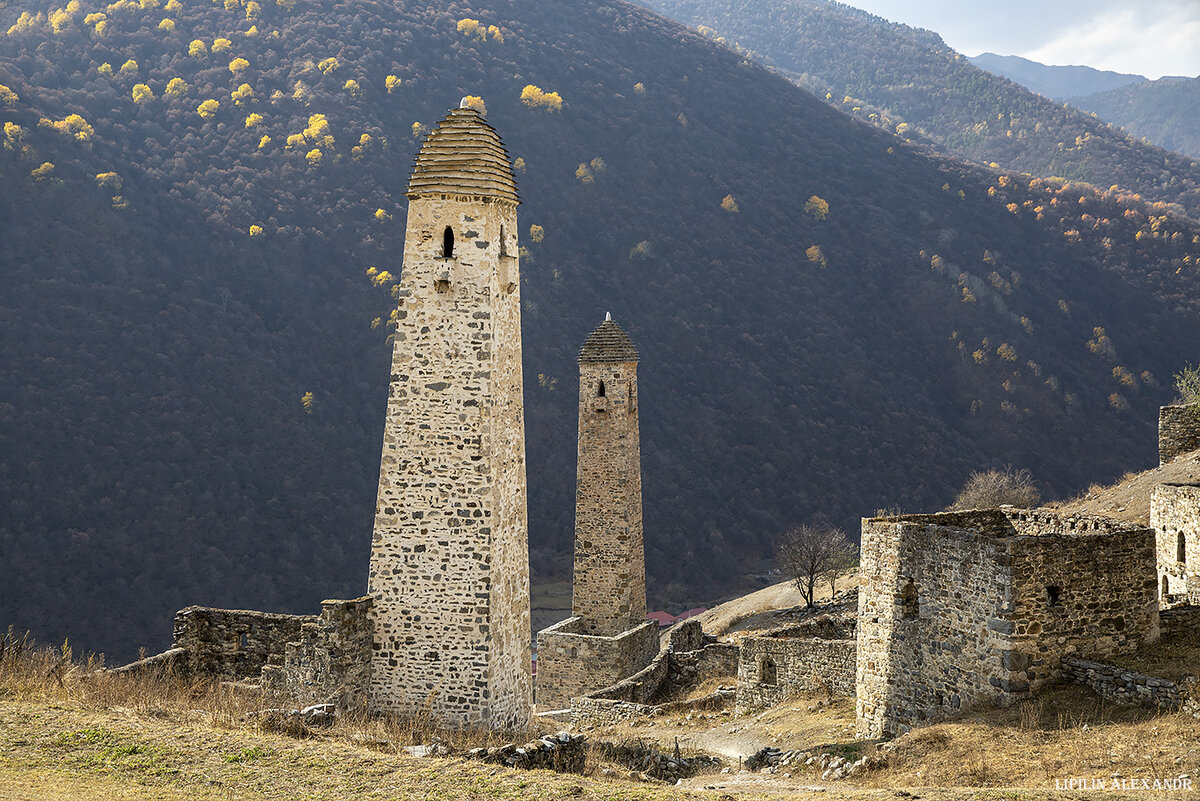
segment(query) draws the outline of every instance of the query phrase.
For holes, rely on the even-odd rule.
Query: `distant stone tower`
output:
[[[638,352],[624,331],[609,316],[588,338],[581,349],[577,477],[572,614],[580,618],[583,632],[610,637],[646,621],[646,604],[637,385]]]
[[[647,621],[643,537],[637,378],[638,354],[629,337],[608,317],[588,338],[581,349],[577,485],[572,617],[538,633],[538,676],[536,700],[540,711],[566,707],[572,698],[600,690],[634,674],[650,663],[658,651],[658,627],[654,621]]]
[[[532,710],[528,553],[517,227],[518,194],[506,149],[496,132],[475,109],[453,109],[427,138],[416,159],[407,193],[409,204],[400,295],[369,577],[375,635],[369,700],[376,709],[405,710],[429,705],[441,721],[507,727],[527,723]]]

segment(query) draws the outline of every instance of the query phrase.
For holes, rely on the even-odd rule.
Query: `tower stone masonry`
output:
[[[629,338],[609,316],[585,341],[579,357],[580,375],[578,457],[572,614],[580,619],[582,632],[610,637],[641,624],[646,618],[646,606],[637,381],[638,352]]]
[[[606,688],[637,673],[653,661],[659,648],[657,623],[647,620],[643,541],[637,374],[638,354],[631,340],[609,316],[584,342],[579,358],[580,372],[577,484],[572,616],[538,633],[537,701],[539,710],[554,710],[567,706],[573,698]]]
[[[507,152],[496,131],[473,109],[453,109],[428,137],[416,158],[407,193],[409,204],[369,577],[374,634],[369,697],[373,708],[401,711],[427,707],[444,723],[513,727],[529,721],[532,699],[526,485],[517,224],[518,195]]]

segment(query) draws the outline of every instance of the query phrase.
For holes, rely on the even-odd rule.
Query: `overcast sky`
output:
[[[1084,64],[1102,69],[1141,74],[1153,79],[1165,75],[1200,76],[1200,0],[842,0],[848,4],[894,21],[937,31],[948,45],[971,57],[988,50],[1002,55],[1019,55],[1051,65]]]

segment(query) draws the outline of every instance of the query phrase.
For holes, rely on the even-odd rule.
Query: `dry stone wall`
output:
[[[366,707],[366,691],[369,683],[373,637],[373,627],[369,612],[371,600],[368,596],[352,600],[329,600],[322,602],[322,611],[317,618],[302,625],[298,641],[286,645],[282,666],[266,665],[262,672],[264,689],[284,696],[292,704],[301,708],[319,704],[333,704],[340,711],[355,711]]]
[[[1113,665],[1078,659],[1063,659],[1062,664],[1063,676],[1068,681],[1088,687],[1103,697],[1121,704],[1146,706],[1166,711],[1182,711],[1200,719],[1200,697],[1197,693],[1197,686],[1195,677],[1177,683],[1172,681],[1127,670]]]
[[[190,606],[176,613],[173,629],[173,649],[183,649],[186,655],[175,663],[187,673],[231,680],[257,678],[266,664],[281,665],[288,642],[299,641],[302,625],[316,621],[316,616],[275,614],[246,610],[233,610]]]
[[[852,696],[855,692],[855,670],[856,644],[853,639],[828,640],[812,637],[767,636],[745,637],[741,642],[737,682],[736,710],[739,714],[776,705],[799,693],[816,692],[839,696]]]
[[[432,194],[410,198],[369,580],[375,636],[369,698],[376,709],[403,710],[428,706],[445,722],[516,726],[528,722],[532,704],[526,499],[516,205],[487,197]]]
[[[1151,524],[1157,535],[1157,568],[1160,584],[1159,591],[1165,605],[1170,605],[1181,602],[1200,604],[1200,486],[1166,484],[1157,486],[1152,493],[1151,506]]]
[[[1200,449],[1200,403],[1189,405],[1174,405],[1161,407],[1159,417],[1159,434],[1158,443],[1160,464],[1164,464],[1181,455]]]
[[[608,687],[638,673],[650,663],[660,650],[657,622],[647,621],[614,637],[599,636],[586,633],[579,618],[572,617],[538,633],[538,694],[536,700],[540,711],[567,708],[574,697],[585,696]]]
[[[1064,518],[1041,512],[993,510],[863,519],[860,602],[856,670],[858,735],[870,738],[900,734],[913,726],[975,707],[1009,704],[1059,676],[1063,656],[1102,656],[1130,651],[1159,635],[1153,530],[1091,517]]]

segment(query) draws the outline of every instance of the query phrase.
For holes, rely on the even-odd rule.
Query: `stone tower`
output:
[[[573,698],[600,690],[635,675],[652,662],[659,650],[658,624],[645,618],[646,596],[644,565],[637,376],[638,352],[628,337],[609,317],[585,341],[580,354],[580,384],[577,487],[572,616],[538,633],[537,703],[539,711],[565,708]]]
[[[624,331],[606,314],[606,320],[586,339],[579,356],[580,380],[577,483],[572,614],[580,619],[583,633],[610,637],[645,622],[646,608],[637,381],[638,352]]]
[[[517,191],[506,148],[495,131],[475,109],[453,109],[426,139],[415,161],[407,193],[409,205],[369,578],[375,634],[369,697],[373,708],[399,711],[428,706],[441,721],[507,727],[525,724],[531,715],[530,617],[519,277],[517,253]]]

